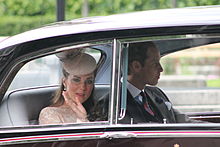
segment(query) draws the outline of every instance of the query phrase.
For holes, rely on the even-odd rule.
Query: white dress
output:
[[[47,124],[58,124],[75,123],[88,122],[88,120],[78,118],[76,114],[70,107],[66,105],[61,105],[63,106],[55,107],[45,107],[45,108],[41,110],[39,117],[39,123],[40,125]]]

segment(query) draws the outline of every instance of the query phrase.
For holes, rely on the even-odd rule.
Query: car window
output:
[[[9,90],[13,90],[23,88],[33,87],[37,86],[52,85],[59,84],[61,75],[60,67],[60,64],[58,58],[55,56],[57,55],[49,55],[51,56],[47,56],[40,58],[34,60],[29,62],[22,67],[16,75],[14,79],[9,88]]]
[[[219,58],[220,44],[219,36],[214,36],[212,37],[204,35],[183,35],[181,36],[162,36],[161,39],[145,40],[146,38],[135,39],[132,41],[122,40],[122,45],[121,74],[122,76],[120,90],[120,96],[121,96],[118,122],[121,123],[131,124],[148,123],[188,123],[209,122],[219,122],[217,118],[220,114],[220,62]]]
[[[17,73],[4,97],[3,101],[0,108],[0,114],[2,118],[0,121],[0,126],[16,126],[41,125],[73,124],[86,123],[90,121],[91,115],[95,113],[92,108],[99,99],[105,95],[110,93],[110,88],[111,62],[111,44],[100,44],[102,45],[87,46],[78,48],[74,46],[61,48],[57,48],[55,53],[31,60],[24,65]],[[58,120],[63,122],[48,123],[40,124],[39,118],[41,115],[41,111],[45,108],[56,108],[60,106],[66,110],[57,110],[60,112],[68,113],[75,105],[79,109],[80,115],[76,117],[71,115]],[[55,117],[53,119],[60,118],[60,115],[50,114],[50,112],[54,112],[54,110],[46,113],[45,118]],[[100,120],[96,118],[91,121]],[[82,113],[85,118],[81,117]],[[57,99],[63,99],[58,101]],[[72,103],[74,106],[70,106]],[[108,113],[107,109],[106,113]]]
[[[161,60],[164,70],[158,85],[166,90],[166,94],[167,94],[174,105],[174,107],[184,112],[220,112],[220,60],[219,56],[220,48],[220,43],[213,43],[215,44],[203,45],[199,46],[167,55],[162,58]]]
[[[52,85],[56,85],[60,83],[61,74],[61,66],[59,60],[59,59],[55,54],[51,55],[36,59],[29,62],[24,65],[19,71],[16,75],[9,88],[9,90],[13,90],[23,88],[34,87],[39,86]],[[86,52],[90,54],[95,58],[97,62],[97,64],[101,57],[101,53],[99,51],[95,50],[87,49]]]

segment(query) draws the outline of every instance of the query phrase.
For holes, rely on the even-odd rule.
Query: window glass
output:
[[[136,39],[134,41],[122,43],[121,75],[122,75],[120,90],[120,94],[121,98],[120,103],[119,117],[118,122],[128,124],[151,123],[197,123],[198,121],[215,122],[219,122],[218,117],[220,113],[220,62],[219,58],[220,50],[220,37],[213,37],[189,35],[185,35],[185,37],[180,38],[170,37],[154,40],[147,40],[145,41]],[[128,56],[125,55],[127,49]],[[126,108],[123,107],[126,103]],[[127,77],[125,74],[127,71]]]
[[[161,60],[162,65],[164,70],[160,80],[158,86],[164,88],[171,101],[174,103],[174,107],[184,112],[213,112],[220,111],[220,55],[220,43],[213,43],[215,44],[203,45],[191,48],[164,56]]]
[[[22,67],[22,68],[15,77],[11,85],[10,86],[9,90],[15,90],[15,89],[31,87],[47,85],[54,85],[59,83],[60,75],[61,77],[60,64],[58,58],[57,59],[56,55],[51,55],[49,56],[43,57],[29,62]]]

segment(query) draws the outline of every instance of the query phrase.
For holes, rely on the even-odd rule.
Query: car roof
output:
[[[220,24],[220,6],[216,6],[196,7],[180,8],[170,9],[152,10],[121,14],[117,14],[108,16],[90,17],[54,23],[43,27],[25,32],[14,36],[7,39],[0,43],[0,49],[9,46],[25,42],[46,38],[64,35],[97,32],[109,31],[124,30],[144,28],[170,27],[175,26],[184,26],[207,25],[213,25]]]

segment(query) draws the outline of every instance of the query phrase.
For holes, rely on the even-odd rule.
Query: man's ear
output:
[[[139,61],[134,61],[131,63],[131,67],[134,72],[139,72],[140,71],[142,66],[141,65]]]

